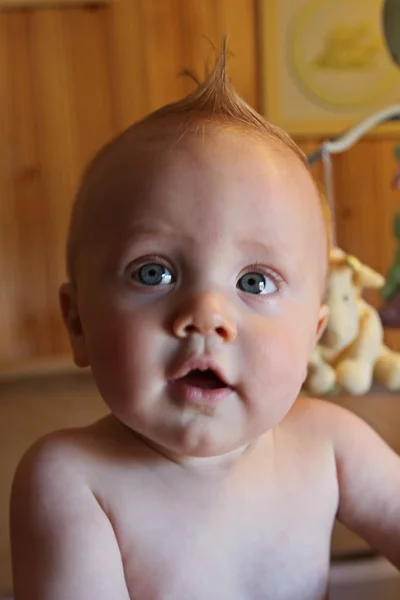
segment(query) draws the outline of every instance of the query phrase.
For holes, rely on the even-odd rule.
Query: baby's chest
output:
[[[329,560],[330,534],[334,515],[328,504],[323,508],[320,498],[310,499],[309,495],[288,498],[278,492],[273,493],[255,486],[255,490],[221,490],[210,498],[201,494],[197,498],[165,492],[157,497],[153,494],[129,507],[122,502],[114,524],[120,544],[124,563],[125,574],[132,600],[176,600],[190,598],[194,600],[319,600],[325,597]]]

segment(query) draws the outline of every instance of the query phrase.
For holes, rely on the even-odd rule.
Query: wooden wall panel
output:
[[[392,233],[394,213],[400,202],[400,192],[392,189],[392,182],[396,168],[394,150],[397,143],[395,139],[369,139],[361,141],[348,152],[334,157],[336,214],[338,237],[338,244],[345,250],[355,255],[385,276],[394,259],[395,249],[395,239]],[[385,335],[386,341],[393,349],[400,350],[400,330],[388,330]],[[382,306],[383,302],[378,291],[365,291],[365,298],[377,307]]]
[[[3,284],[0,288],[0,369],[17,362],[67,353],[68,346],[58,309],[57,288],[64,275],[64,252],[66,231],[73,196],[82,168],[97,149],[108,139],[148,112],[177,99],[194,88],[193,81],[181,75],[185,68],[203,76],[206,57],[213,59],[213,43],[217,48],[224,33],[228,34],[232,58],[232,78],[239,91],[255,106],[257,97],[254,0],[237,0],[233,11],[230,0],[120,0],[107,6],[95,9],[79,8],[60,10],[11,11],[0,15],[0,146],[3,159],[0,168],[1,213],[0,220],[0,264]]]
[[[195,84],[181,73],[186,68],[202,77],[207,59],[214,60],[213,45],[218,48],[223,35],[228,34],[230,54],[230,72],[234,85],[251,105],[259,107],[256,0],[119,0],[98,8],[44,9],[32,11],[11,11],[0,14],[0,147],[2,158],[0,165],[0,267],[2,278],[0,289],[0,371],[9,363],[65,354],[69,349],[59,314],[57,288],[64,275],[64,250],[66,230],[73,196],[82,168],[101,144],[148,112],[189,92]],[[398,193],[389,189],[394,170],[393,140],[363,141],[347,154],[334,158],[338,243],[384,273],[393,258],[394,242],[391,233],[393,212],[398,202]],[[308,140],[300,143],[306,152],[311,152],[321,140]],[[321,164],[315,167],[316,176],[322,178]]]
[[[235,0],[234,5],[228,0],[134,0],[120,0],[109,12],[109,29],[108,42],[112,80],[112,90],[118,130],[123,129],[148,112],[177,99],[192,90],[194,85],[190,78],[180,75],[187,68],[201,77],[205,71],[206,58],[213,59],[212,45],[218,48],[223,35],[228,34],[230,49],[233,55],[230,64],[230,72],[234,83],[239,91],[252,105],[256,106],[258,89],[256,73],[256,41],[254,31],[255,16],[253,0]]]
[[[0,268],[2,274],[1,301],[0,355],[2,360],[23,358],[46,352],[48,348],[41,342],[50,328],[48,320],[46,257],[47,249],[46,207],[42,200],[42,179],[38,154],[33,96],[33,73],[30,63],[30,45],[28,21],[24,13],[0,14],[1,31],[0,70],[2,83],[0,93],[1,119],[0,142],[1,153],[0,198],[1,204],[0,237],[1,241]]]
[[[392,188],[392,182],[396,169],[394,150],[399,141],[390,137],[380,139],[364,139],[347,152],[332,157],[332,162],[334,177],[335,205],[335,215],[338,245],[384,275],[394,259],[396,244],[392,233],[394,212],[400,205],[400,192]],[[396,350],[400,350],[400,330],[388,330],[385,334],[387,343]],[[299,140],[299,144],[306,153],[311,154],[324,140]],[[365,291],[365,298],[378,308],[383,302],[378,291]],[[322,163],[320,161],[313,169],[315,177],[323,183],[324,179]]]
[[[17,291],[16,287],[17,283],[15,273],[17,251],[16,246],[16,237],[11,225],[14,221],[13,208],[13,191],[11,185],[11,169],[12,159],[11,150],[12,130],[10,124],[11,105],[10,80],[11,62],[10,58],[8,34],[8,24],[4,16],[0,14],[0,154],[2,158],[0,162],[0,272],[1,276],[0,295],[1,318],[2,324],[1,330],[0,361],[16,353],[16,341],[14,328],[17,321],[17,316],[15,309]]]
[[[141,117],[149,110],[149,74],[145,60],[145,41],[150,32],[145,31],[143,27],[143,2],[137,2],[119,1],[109,13],[108,28],[109,65],[111,80],[111,87],[114,100],[113,106],[117,129],[122,130]]]

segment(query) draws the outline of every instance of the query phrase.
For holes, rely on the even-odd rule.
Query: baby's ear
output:
[[[75,364],[79,367],[88,367],[90,364],[88,357],[87,350],[78,308],[77,299],[76,288],[72,283],[68,282],[61,285],[59,292],[59,298],[62,316],[68,332]]]
[[[329,308],[326,304],[322,304],[320,307],[319,311],[319,315],[316,333],[315,340],[315,344],[319,344],[318,343],[321,337],[324,332],[328,322],[329,314]]]

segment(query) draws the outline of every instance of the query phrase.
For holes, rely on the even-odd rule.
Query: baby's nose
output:
[[[237,328],[233,319],[229,316],[227,307],[223,300],[214,294],[206,293],[198,296],[190,301],[180,312],[175,319],[173,325],[173,332],[176,337],[183,339],[195,334],[206,336],[215,335],[225,342],[231,342],[235,340],[237,336]]]

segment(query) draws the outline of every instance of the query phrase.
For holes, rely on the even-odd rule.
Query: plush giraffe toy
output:
[[[336,247],[331,253],[325,300],[330,312],[326,329],[309,362],[308,374],[304,387],[307,393],[318,396],[328,394],[338,388],[355,395],[365,394],[370,389],[374,379],[390,390],[400,390],[400,354],[392,351],[383,343],[383,327],[378,312],[361,297],[364,288],[382,288],[385,282],[384,277],[356,259]]]

